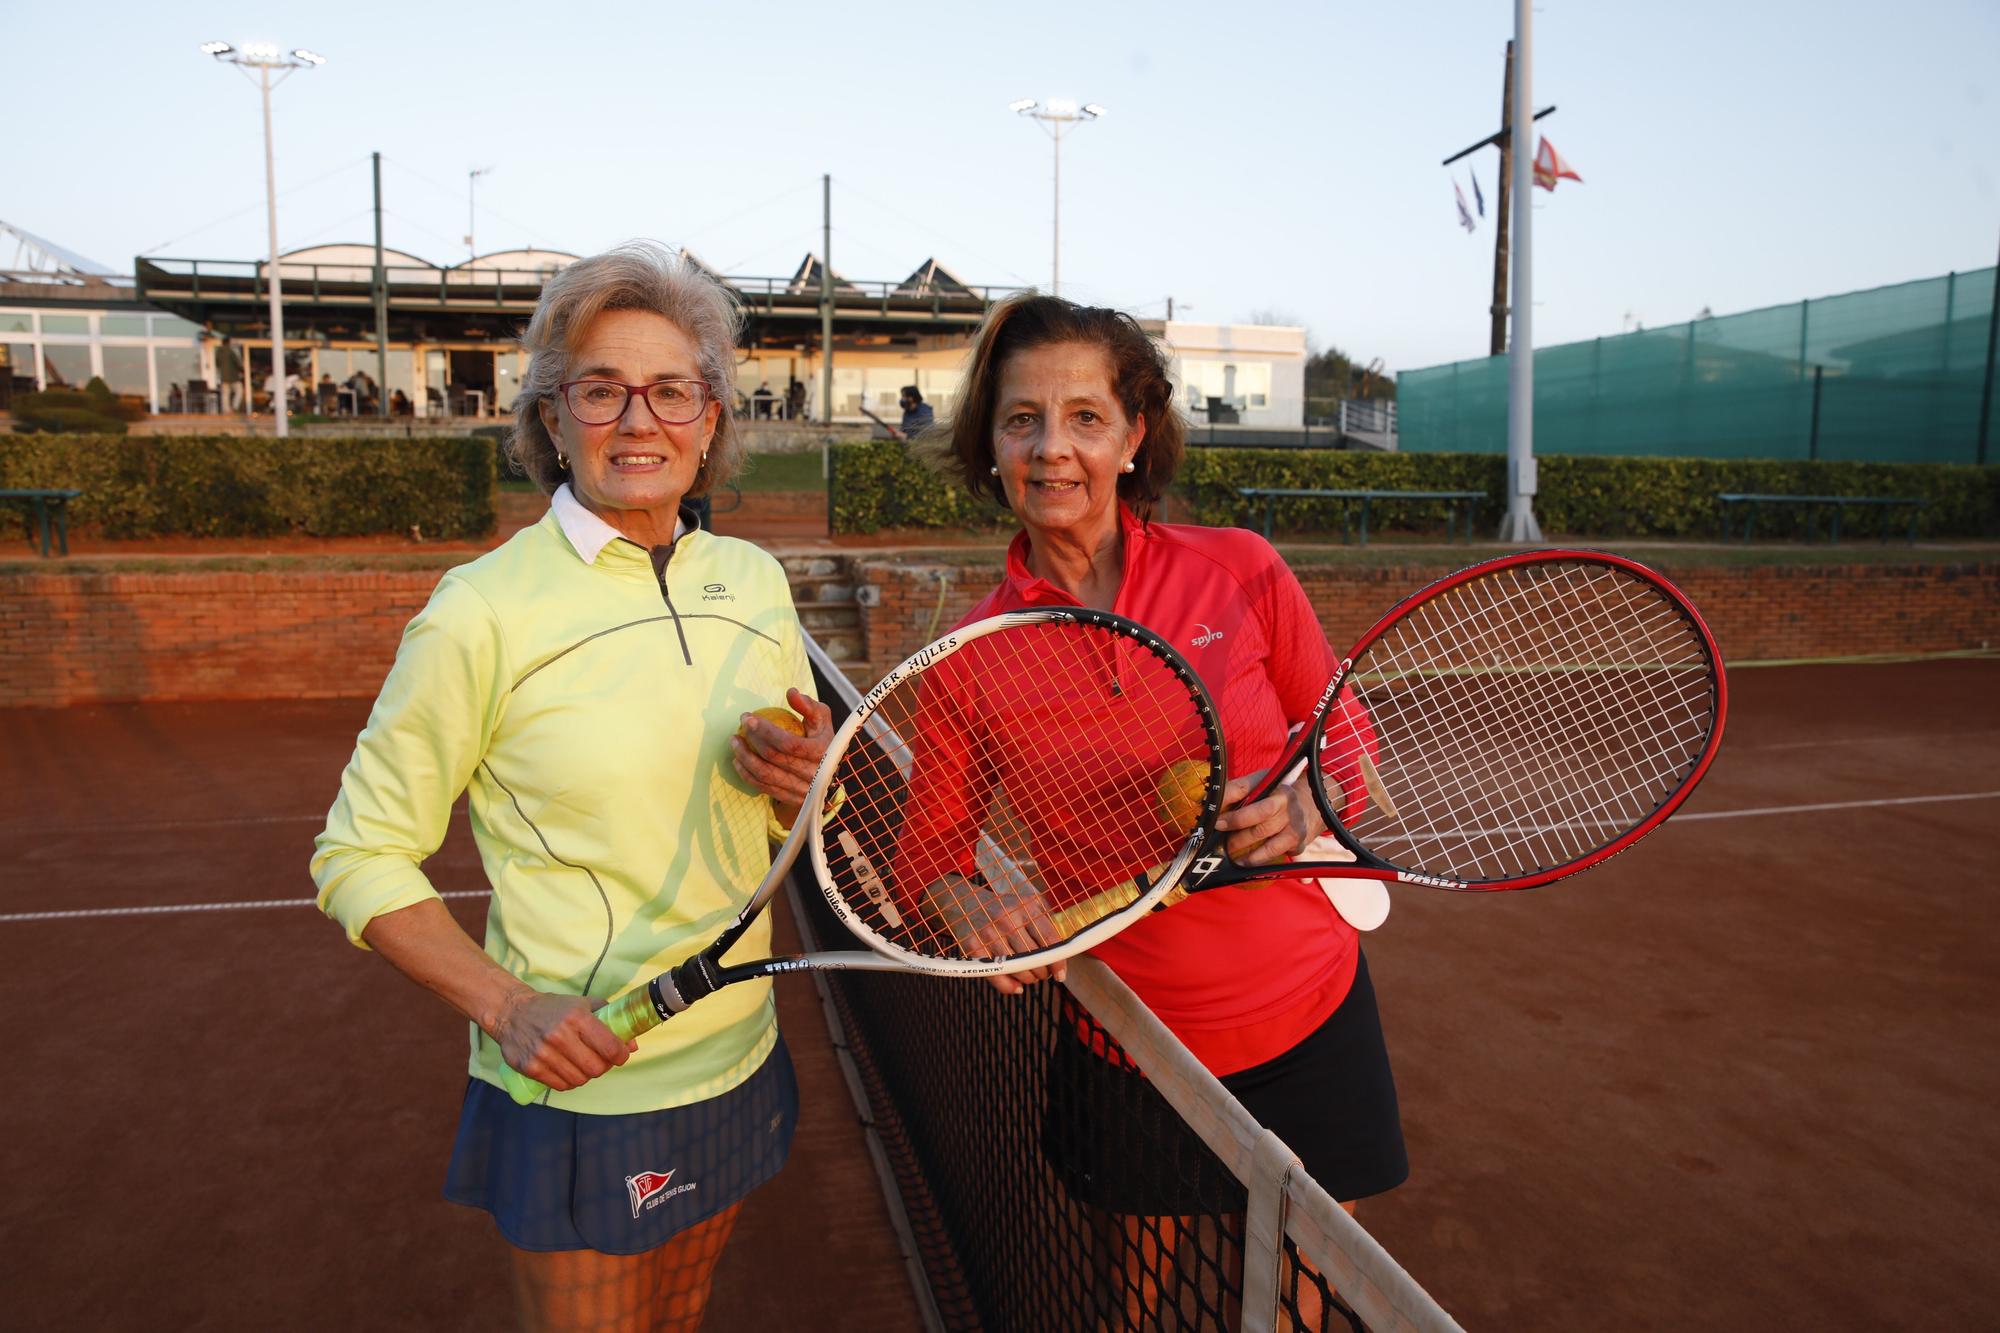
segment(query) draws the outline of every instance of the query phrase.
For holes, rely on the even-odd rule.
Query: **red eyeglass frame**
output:
[[[631,396],[639,396],[659,425],[666,426],[689,424],[700,419],[709,404],[717,400],[712,388],[706,380],[673,377],[641,384],[632,384],[596,377],[559,382],[557,386],[558,396],[565,408],[580,424],[598,426],[616,424],[629,408]],[[604,384],[622,388],[627,394],[626,400],[611,419],[601,422],[585,421],[569,401],[569,389],[581,384]],[[703,387],[704,400],[696,415],[684,421],[669,421],[661,416],[645,391],[659,384],[694,384]]]

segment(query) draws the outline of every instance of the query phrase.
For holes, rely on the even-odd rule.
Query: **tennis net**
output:
[[[831,1032],[895,1215],[920,1306],[932,1328],[955,1330],[1457,1329],[1451,1317],[1303,1171],[1280,1139],[1260,1126],[1106,967],[1081,958],[1070,963],[1068,982],[1005,997],[986,985],[868,972],[814,973]],[[788,886],[806,948],[839,947],[844,932],[803,869]],[[822,697],[842,716],[860,700],[854,686],[809,642]],[[1138,1198],[1174,1200],[1167,1215],[1156,1201],[1134,1212]],[[1116,1076],[1121,1063],[1143,1070],[1144,1080]]]

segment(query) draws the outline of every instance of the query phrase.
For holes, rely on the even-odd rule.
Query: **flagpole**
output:
[[[1534,156],[1533,134],[1531,17],[1533,0],[1515,0],[1515,36],[1511,110],[1508,118],[1515,138],[1510,143],[1512,223],[1512,332],[1509,369],[1507,508],[1499,530],[1500,541],[1533,544],[1544,540],[1532,506],[1538,487],[1533,453],[1532,226],[1531,172]]]

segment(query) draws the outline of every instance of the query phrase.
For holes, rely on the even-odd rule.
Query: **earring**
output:
[[[569,468],[569,462],[567,457],[558,452],[556,456],[557,458],[559,469],[567,471]]]
[[[1121,470],[1124,473],[1129,474],[1135,471],[1135,461],[1127,459],[1123,464]]]
[[[1000,471],[997,465],[989,466],[989,472],[991,476],[997,477],[1000,475]]]

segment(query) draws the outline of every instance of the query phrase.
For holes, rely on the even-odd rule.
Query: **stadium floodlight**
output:
[[[325,57],[302,47],[286,52],[272,42],[245,43],[240,49],[224,41],[201,43],[200,50],[221,62],[236,65],[260,87],[263,118],[269,252],[267,288],[272,349],[272,402],[276,436],[285,437],[289,433],[283,317],[276,208],[275,172],[270,101],[271,89],[295,71],[325,64]],[[280,71],[275,81],[272,76],[273,70]]]
[[[1052,225],[1052,257],[1051,292],[1060,295],[1060,144],[1063,135],[1077,125],[1103,117],[1108,109],[1097,103],[1080,103],[1070,98],[1051,98],[1040,104],[1034,99],[1022,99],[1009,103],[1009,110],[1036,120],[1050,136],[1054,149],[1054,179]]]

